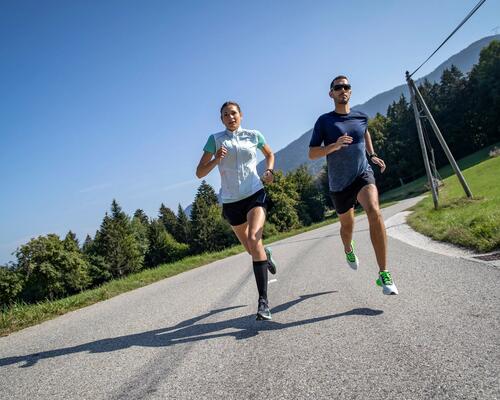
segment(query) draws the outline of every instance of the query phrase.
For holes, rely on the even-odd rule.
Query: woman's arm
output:
[[[271,183],[273,180],[274,176],[272,170],[273,172],[274,166],[274,161],[275,159],[274,154],[268,144],[265,144],[261,149],[266,161],[266,165],[267,169],[264,173],[262,178],[265,183]]]
[[[226,148],[222,146],[215,154],[215,155],[209,152],[205,151],[202,156],[196,170],[196,175],[198,178],[202,178],[209,174],[214,167],[224,158],[227,152]]]

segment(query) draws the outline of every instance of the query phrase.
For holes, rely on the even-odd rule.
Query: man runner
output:
[[[378,157],[374,150],[370,135],[367,128],[368,116],[360,111],[350,110],[349,102],[351,94],[351,86],[346,76],[340,75],[331,81],[329,96],[334,100],[335,110],[320,116],[315,124],[310,143],[309,158],[314,160],[326,156],[327,162],[330,194],[340,221],[340,233],[344,248],[347,264],[356,271],[360,263],[355,253],[354,241],[352,240],[354,224],[354,207],[358,201],[364,209],[368,218],[371,239],[379,268],[379,277],[376,283],[383,287],[383,294],[390,295],[397,295],[398,291],[390,273],[387,269],[386,253],[387,242],[384,222],[379,208],[378,193],[372,169],[368,162],[367,157],[384,172],[386,167],[384,161]]]

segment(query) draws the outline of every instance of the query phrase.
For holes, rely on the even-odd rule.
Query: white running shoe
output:
[[[383,271],[379,272],[379,277],[376,281],[377,285],[382,287],[384,296],[385,295],[398,295],[398,290],[395,284],[389,271]]]
[[[354,250],[354,241],[351,241],[351,250],[349,253],[345,253],[347,263],[351,269],[356,270],[359,266],[359,260],[357,256],[355,255]]]

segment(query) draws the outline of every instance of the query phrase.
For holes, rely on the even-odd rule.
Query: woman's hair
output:
[[[231,105],[232,105],[236,106],[239,112],[241,113],[241,110],[239,104],[233,101],[227,101],[221,106],[220,113],[222,116],[223,109],[228,106]]]

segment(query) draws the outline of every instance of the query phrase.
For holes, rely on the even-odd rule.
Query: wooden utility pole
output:
[[[438,198],[437,189],[434,185],[436,180],[430,170],[429,162],[425,145],[423,138],[422,125],[421,118],[427,118],[440,144],[444,151],[446,156],[459,180],[467,197],[472,199],[472,193],[460,169],[447,145],[447,144],[442,134],[421,94],[407,71],[406,76],[407,83],[410,91],[412,103],[414,110],[418,133],[424,159],[424,163],[429,182],[433,195],[434,207],[438,208]],[[417,102],[420,104],[422,109],[425,114],[425,117],[421,116],[418,110]]]

